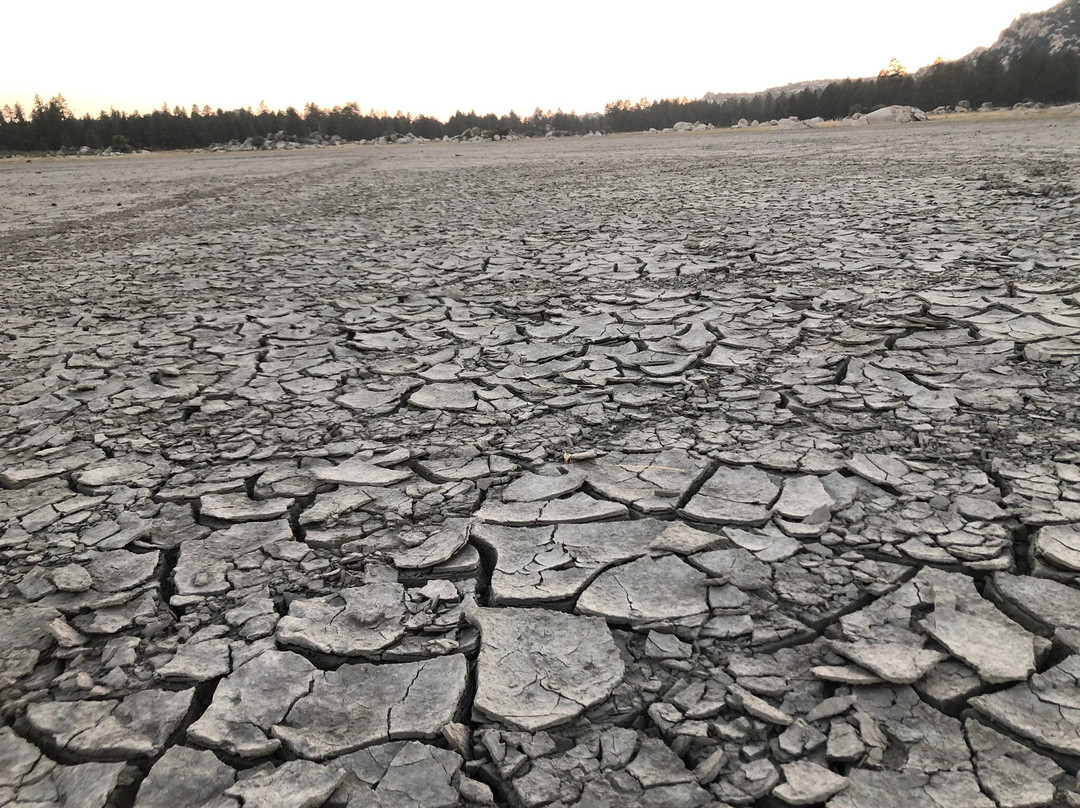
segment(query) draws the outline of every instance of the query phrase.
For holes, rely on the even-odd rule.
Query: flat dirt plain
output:
[[[833,808],[1019,808],[1080,805],[1080,118],[970,119],[907,126],[313,150],[283,154],[180,155],[0,162],[0,805],[158,808],[552,806],[588,808],[815,805]]]

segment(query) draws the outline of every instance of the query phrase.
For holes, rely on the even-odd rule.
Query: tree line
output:
[[[578,115],[573,112],[536,110],[524,118],[512,112],[502,116],[457,112],[446,121],[427,116],[361,110],[356,102],[327,109],[308,103],[302,112],[292,107],[276,112],[261,104],[258,109],[162,108],[146,114],[103,110],[97,117],[73,115],[61,94],[46,102],[37,96],[29,113],[17,103],[0,109],[0,152],[54,151],[61,148],[186,149],[280,133],[287,139],[302,140],[313,135],[355,141],[412,134],[431,139],[479,130],[488,134],[542,136],[549,134],[581,134],[592,131],[617,132],[667,128],[680,121],[700,122],[726,128],[742,119],[766,121],[789,117],[836,119],[894,104],[917,106],[927,111],[967,100],[974,108],[986,102],[1005,107],[1020,102],[1064,103],[1080,100],[1080,54],[1030,49],[1005,65],[988,53],[970,61],[940,62],[912,76],[894,62],[876,78],[834,82],[823,88],[777,95],[760,94],[717,102],[685,99],[616,101],[607,105],[602,115]]]
[[[95,118],[89,115],[75,117],[61,94],[46,102],[37,96],[28,114],[18,103],[0,108],[0,151],[53,151],[87,146],[92,149],[114,148],[119,151],[201,148],[214,144],[280,134],[287,140],[302,141],[317,133],[325,140],[337,136],[346,141],[372,140],[381,137],[390,138],[410,133],[430,139],[454,136],[473,129],[491,133],[542,136],[549,131],[575,135],[604,126],[599,116],[580,116],[572,113],[537,111],[524,119],[512,111],[504,116],[458,111],[445,122],[429,116],[371,111],[364,113],[356,102],[327,110],[309,102],[302,113],[293,107],[277,112],[260,105],[259,109],[214,110],[207,106],[170,109],[165,105],[151,113],[103,111]]]
[[[1005,65],[988,53],[972,61],[938,62],[912,76],[894,61],[874,79],[849,79],[831,83],[823,88],[775,95],[768,93],[728,99],[720,103],[703,100],[671,100],[630,102],[620,100],[606,106],[604,120],[610,131],[634,131],[652,128],[663,129],[679,121],[710,123],[723,128],[741,120],[765,122],[795,116],[802,120],[818,117],[835,120],[894,104],[915,106],[927,111],[968,101],[974,109],[987,102],[999,107],[1028,101],[1051,104],[1080,101],[1080,55],[1062,51],[1053,54],[1032,48]]]

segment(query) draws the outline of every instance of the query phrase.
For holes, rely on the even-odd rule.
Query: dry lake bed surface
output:
[[[816,805],[831,808],[1027,808],[1080,803],[1080,119],[950,120],[896,127],[311,150],[283,154],[175,155],[0,162],[0,805],[68,808],[579,806],[583,808]]]

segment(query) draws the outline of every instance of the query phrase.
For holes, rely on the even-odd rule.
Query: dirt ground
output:
[[[1080,718],[1080,118],[965,116],[903,126],[620,136],[558,140],[0,161],[0,762],[0,804],[234,808],[258,806],[712,806],[800,804],[845,808],[1076,805]]]

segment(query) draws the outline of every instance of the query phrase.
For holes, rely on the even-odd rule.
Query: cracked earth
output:
[[[1080,805],[1080,121],[1043,119],[872,129],[344,149],[249,156],[184,155],[3,164],[0,215],[0,804],[41,808],[326,808],[827,806],[831,808],[1027,808]]]

